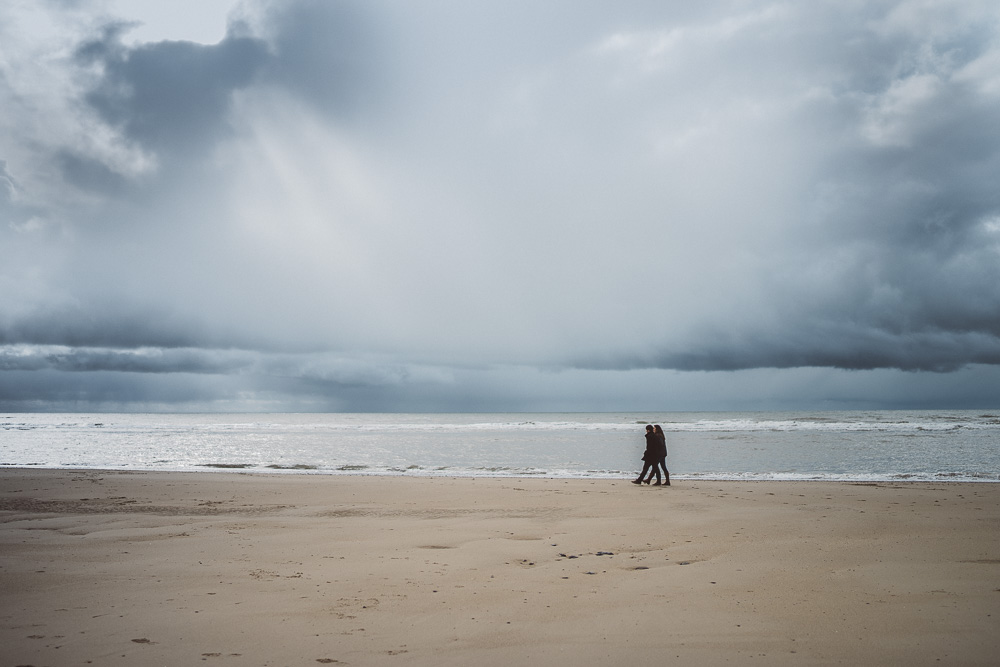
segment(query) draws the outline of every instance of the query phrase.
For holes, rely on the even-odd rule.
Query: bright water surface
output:
[[[639,473],[645,423],[660,423],[667,435],[670,473],[676,478],[726,479],[1000,481],[1000,411],[860,411],[854,412],[474,414],[0,414],[0,467],[29,467],[142,470],[246,470],[281,473],[471,476],[535,476],[581,478],[624,478]]]

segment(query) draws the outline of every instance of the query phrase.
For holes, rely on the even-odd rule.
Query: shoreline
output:
[[[305,466],[290,466],[286,467],[233,464],[207,464],[194,468],[173,469],[151,468],[120,468],[43,466],[13,464],[0,466],[0,476],[5,471],[21,471],[87,473],[184,474],[236,474],[261,476],[349,477],[408,479],[483,479],[516,480],[522,479],[595,481],[618,482],[634,479],[641,466],[630,472],[603,473],[599,476],[565,475],[544,473],[532,474],[507,474],[442,471],[380,470],[368,472],[352,468],[348,470],[322,469]],[[961,477],[954,473],[944,473],[948,478],[920,478],[909,474],[904,477],[881,476],[831,477],[804,476],[738,476],[722,473],[717,476],[670,472],[672,480],[690,483],[709,482],[757,483],[897,484],[1000,484],[1000,478]]]
[[[625,479],[337,475],[234,471],[173,472],[78,469],[0,468],[0,657],[5,664],[188,664],[201,661],[244,665],[314,664],[507,665],[513,662],[590,665],[657,659],[708,665],[762,658],[767,664],[894,663],[992,665],[1000,648],[1000,486],[986,482],[733,481],[677,478],[672,487],[637,487]]]

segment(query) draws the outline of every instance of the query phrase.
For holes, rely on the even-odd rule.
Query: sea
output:
[[[1000,411],[919,411],[576,413],[380,414],[174,414],[38,413],[0,414],[0,467],[153,471],[220,471],[286,474],[634,479],[640,469],[646,424],[660,424],[668,437],[668,465],[673,479],[985,482],[1000,482]]]

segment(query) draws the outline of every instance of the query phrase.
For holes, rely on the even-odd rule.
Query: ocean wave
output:
[[[41,463],[13,465],[0,463],[0,468],[17,468],[50,469],[183,472],[195,469],[210,469],[216,472],[237,474],[250,472],[263,474],[338,475],[397,477],[477,478],[527,478],[629,480],[635,477],[636,471],[548,469],[532,467],[500,466],[462,467],[385,466],[354,464],[331,466],[304,464],[204,463],[189,465],[170,464],[153,466],[133,465],[100,466],[75,464],[69,465],[45,464]],[[679,482],[744,481],[889,483],[893,482],[984,483],[1000,483],[1000,473],[971,473],[949,472],[914,473],[906,472],[883,473],[771,472],[704,471],[700,472],[671,473],[671,479]]]
[[[702,417],[694,413],[677,414],[665,413],[649,420],[623,417],[616,421],[602,420],[596,415],[590,420],[558,419],[542,416],[527,418],[521,416],[508,420],[473,420],[461,415],[432,415],[419,419],[406,419],[407,415],[282,415],[280,419],[256,419],[248,415],[246,420],[240,420],[238,415],[202,415],[187,421],[179,414],[168,420],[145,414],[140,426],[134,415],[82,415],[77,418],[48,419],[33,415],[29,419],[9,418],[0,422],[0,429],[10,431],[99,429],[105,432],[129,432],[133,430],[163,434],[176,433],[259,433],[264,435],[278,433],[350,434],[437,433],[467,433],[471,434],[525,432],[596,432],[621,433],[642,431],[647,423],[659,423],[667,433],[756,432],[871,432],[894,433],[917,432],[944,432],[962,429],[979,430],[1000,430],[1000,418],[992,414],[961,411],[948,413],[810,413],[794,414],[784,413],[780,419],[774,413],[744,414],[737,416]]]

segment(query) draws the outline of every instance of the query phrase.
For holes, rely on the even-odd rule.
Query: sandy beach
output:
[[[5,469],[0,472],[0,665],[470,665],[612,665],[653,661],[683,665],[760,664],[994,665],[1000,652],[1000,484],[964,484],[676,481],[672,487],[637,487],[624,480],[426,478],[218,473],[162,473]]]

